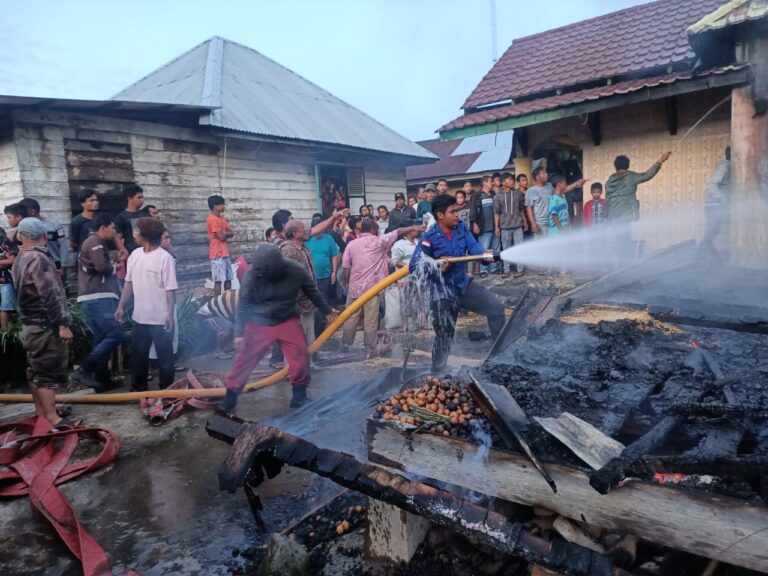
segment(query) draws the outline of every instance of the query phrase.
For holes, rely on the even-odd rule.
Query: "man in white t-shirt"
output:
[[[160,221],[146,217],[137,219],[133,237],[139,246],[129,255],[124,288],[115,316],[118,321],[123,321],[125,304],[134,296],[131,343],[132,391],[147,391],[148,356],[151,345],[155,343],[160,389],[166,388],[173,382],[174,372],[173,335],[175,295],[177,285],[174,259],[167,251],[161,248],[161,241],[165,228]]]

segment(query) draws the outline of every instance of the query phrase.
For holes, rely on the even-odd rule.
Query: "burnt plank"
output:
[[[566,517],[623,533],[630,533],[655,543],[756,570],[768,571],[768,507],[734,498],[638,481],[627,483],[606,495],[601,495],[589,486],[589,478],[584,470],[560,464],[543,463],[558,485],[558,494],[553,494],[527,460],[521,455],[491,448],[483,468],[469,464],[480,447],[463,439],[418,433],[408,435],[412,450],[402,450],[404,434],[392,426],[382,426],[369,441],[370,457],[398,461],[401,467],[408,472],[521,504],[544,506]],[[455,458],[456,450],[461,450],[466,456],[461,462]]]
[[[567,300],[547,295],[535,293],[528,288],[515,307],[513,314],[507,320],[504,326],[492,345],[483,362],[495,356],[499,350],[504,350],[517,340],[532,326],[541,325],[561,310]]]
[[[251,423],[245,423],[242,427],[238,436],[235,440],[225,461],[220,468],[218,474],[220,489],[232,492],[236,491],[243,483],[251,466],[253,459],[257,452],[265,449],[270,443],[274,442],[276,431],[272,428]]]
[[[624,448],[622,444],[604,434],[592,425],[577,417],[567,412],[563,412],[558,418],[535,417],[536,421],[548,432],[564,444],[593,469],[599,468],[607,464],[611,459],[619,456]]]
[[[347,480],[350,470],[355,468],[342,463],[353,457],[338,452],[338,465],[330,466],[337,458],[318,448],[310,443],[271,427],[246,423],[231,450],[239,455],[228,459],[239,463],[251,461],[254,453],[272,458],[281,453],[288,455],[293,461],[287,463],[310,470],[369,496],[388,502],[402,509],[419,515],[439,525],[448,527],[477,541],[506,552],[534,560],[539,564],[553,569],[562,564],[561,554],[552,554],[547,544],[543,545],[535,538],[523,538],[524,531],[521,524],[507,521],[499,514],[491,512],[486,508],[458,498],[447,491],[414,481],[371,464],[360,464],[360,474],[352,481]],[[582,561],[568,564],[565,573],[577,576],[590,576],[603,573],[583,569],[586,564]],[[325,470],[334,469],[329,472],[319,470],[317,464],[323,460]],[[624,575],[621,570],[614,569],[614,576]],[[604,558],[608,565],[612,565],[610,558]],[[580,551],[576,556],[580,558],[584,554]],[[310,453],[315,455],[310,458],[304,456]],[[243,484],[241,478],[235,487]],[[343,470],[346,477],[338,474]]]
[[[243,420],[231,415],[226,415],[218,413],[214,413],[210,418],[206,424],[206,432],[213,438],[226,442],[230,444],[234,442],[241,430],[243,425]]]

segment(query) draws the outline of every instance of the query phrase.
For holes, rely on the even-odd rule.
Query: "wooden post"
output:
[[[734,265],[752,268],[765,268],[768,251],[768,114],[765,109],[768,104],[768,37],[753,37],[748,43],[749,58],[752,65],[752,80],[749,86],[732,90],[731,134],[732,207],[731,212],[731,258]]]
[[[432,524],[428,520],[384,502],[368,497],[367,518],[364,553],[367,558],[374,559],[386,559],[396,562],[409,562],[426,535]]]

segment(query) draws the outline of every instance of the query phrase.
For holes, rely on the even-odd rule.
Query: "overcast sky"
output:
[[[418,140],[434,137],[435,130],[461,113],[460,106],[492,64],[490,0],[154,0],[13,1],[3,1],[0,25],[0,94],[92,99],[105,99],[207,38],[216,35],[250,46],[305,77],[411,139]],[[642,3],[644,0],[550,0],[546,3],[523,0],[497,0],[498,55],[502,54],[513,39]]]

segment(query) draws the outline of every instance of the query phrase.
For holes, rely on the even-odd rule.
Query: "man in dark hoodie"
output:
[[[303,267],[297,263],[283,259],[279,248],[273,245],[262,245],[257,248],[240,292],[237,307],[234,332],[234,345],[238,353],[226,383],[226,395],[220,406],[221,411],[230,412],[236,407],[238,397],[251,373],[275,342],[279,343],[289,366],[289,378],[294,391],[290,406],[297,409],[307,401],[306,389],[310,382],[310,356],[306,340],[297,311],[297,296],[301,290],[307,297],[325,316],[329,324],[337,318],[338,312],[329,306],[319,291],[314,281]]]

